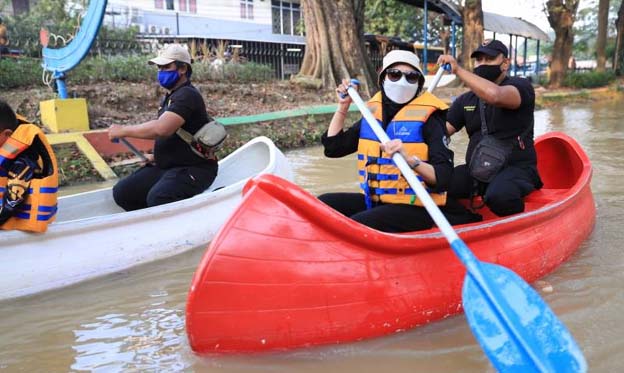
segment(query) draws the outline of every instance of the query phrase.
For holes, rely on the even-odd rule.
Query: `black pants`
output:
[[[477,183],[478,194],[482,196],[485,203],[493,213],[499,216],[506,216],[524,211],[524,197],[541,185],[539,178],[533,170],[512,166],[508,166],[503,169],[489,184]],[[455,166],[448,194],[452,197],[457,198],[470,198],[471,194],[475,187],[474,179],[470,175],[467,165]]]
[[[116,203],[127,211],[135,210],[159,205],[189,198],[206,190],[212,184],[217,174],[218,167],[216,163],[213,167],[181,167],[164,170],[152,165],[145,166],[119,181],[113,188],[113,196]]]
[[[380,231],[394,233],[415,231],[429,229],[435,224],[424,207],[404,204],[378,204],[370,209],[366,209],[364,195],[360,193],[328,193],[318,196],[320,200],[344,215],[360,223]],[[480,216],[469,211],[453,199],[448,198],[446,205],[439,207],[450,224],[463,224],[482,220]]]

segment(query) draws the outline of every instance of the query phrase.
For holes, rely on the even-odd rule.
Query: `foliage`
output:
[[[50,45],[54,46],[58,43],[71,38],[80,23],[80,18],[74,8],[68,6],[68,0],[40,0],[31,8],[30,12],[10,17],[6,17],[6,21],[9,37],[11,44],[16,46],[23,50],[26,55],[35,57],[39,56],[41,47],[38,42],[39,38],[39,30],[43,27],[47,28],[51,34],[61,36],[57,39],[51,40]]]
[[[575,88],[592,88],[605,86],[609,84],[615,80],[615,76],[614,72],[610,71],[604,72],[594,72],[572,73],[567,74],[564,80],[564,86]]]
[[[422,29],[422,20],[415,21],[423,16],[418,11],[417,7],[411,6],[397,0],[370,0],[366,2],[365,15],[365,25],[364,23],[365,32],[373,34],[394,37],[398,37],[405,40],[412,40],[417,29]]]
[[[33,7],[30,12],[14,16],[5,17],[12,48],[21,50],[24,55],[32,57],[41,57],[41,47],[39,40],[39,32],[42,27],[50,32],[49,47],[60,47],[70,42],[80,27],[84,10],[86,6],[80,2],[64,0],[40,0]],[[138,33],[138,28],[132,27],[125,29],[112,29],[102,25],[98,34],[98,40],[133,41]]]
[[[73,70],[68,75],[68,82],[86,83],[103,80],[116,81],[142,81],[155,77],[155,72],[154,67],[147,64],[145,57],[137,56],[130,56],[126,57],[120,56],[113,56],[109,57],[100,57],[86,58]]]
[[[129,56],[92,57],[84,59],[73,71],[69,71],[67,81],[73,83],[86,84],[98,81],[128,81],[137,82],[155,79],[156,69],[146,63],[146,56]],[[274,78],[273,71],[270,66],[253,63],[226,63],[222,65],[214,65],[206,61],[200,61],[193,64],[193,81],[222,81],[245,82],[266,81]],[[40,60],[32,58],[22,57],[23,58],[0,59],[0,88],[8,88],[41,84],[42,69]]]
[[[595,45],[598,32],[598,0],[593,0],[581,3],[585,6],[578,11],[574,29],[575,37],[573,50],[573,54],[576,59],[594,59],[596,55]],[[622,0],[611,0],[609,3],[609,14],[607,36],[606,57],[609,59],[613,57],[615,49],[615,39],[616,35],[615,20]]]
[[[365,6],[365,21],[364,28],[366,33],[399,38],[406,41],[413,41],[422,42],[424,39],[423,27],[424,17],[424,10],[413,5],[409,5],[397,0],[367,0]],[[428,37],[432,44],[441,44],[440,37],[440,32],[442,28],[442,17],[430,12],[428,23]]]
[[[33,85],[41,82],[42,69],[40,60],[29,58],[2,58],[0,61],[0,89],[4,89],[8,88]]]
[[[198,63],[193,65],[193,79],[200,81],[228,81],[243,82],[266,81],[274,78],[274,73],[271,66],[249,62],[247,63],[227,63],[220,65],[215,65],[207,63]]]

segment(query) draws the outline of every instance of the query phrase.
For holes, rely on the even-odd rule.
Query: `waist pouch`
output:
[[[470,159],[469,166],[469,170],[472,177],[484,183],[489,183],[500,171],[506,164],[513,149],[512,143],[497,139],[490,135],[485,135],[477,145]]]
[[[213,159],[215,150],[220,146],[227,137],[227,133],[223,125],[215,121],[210,121],[202,126],[194,135],[183,129],[179,128],[176,132],[177,135],[188,144],[193,152],[202,157],[208,159]]]

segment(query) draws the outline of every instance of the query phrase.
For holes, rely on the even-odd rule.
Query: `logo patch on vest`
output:
[[[401,136],[405,137],[410,135],[410,132],[408,128],[404,126],[401,126],[395,133],[396,136]]]
[[[475,105],[470,105],[472,106],[464,106],[464,110],[469,112],[473,112],[474,111],[476,107]]]

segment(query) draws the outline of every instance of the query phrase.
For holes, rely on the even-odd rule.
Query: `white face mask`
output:
[[[398,81],[394,82],[390,80],[386,77],[383,84],[384,90],[387,97],[394,102],[399,104],[403,104],[408,102],[414,98],[418,89],[419,84],[409,84],[404,75]]]

